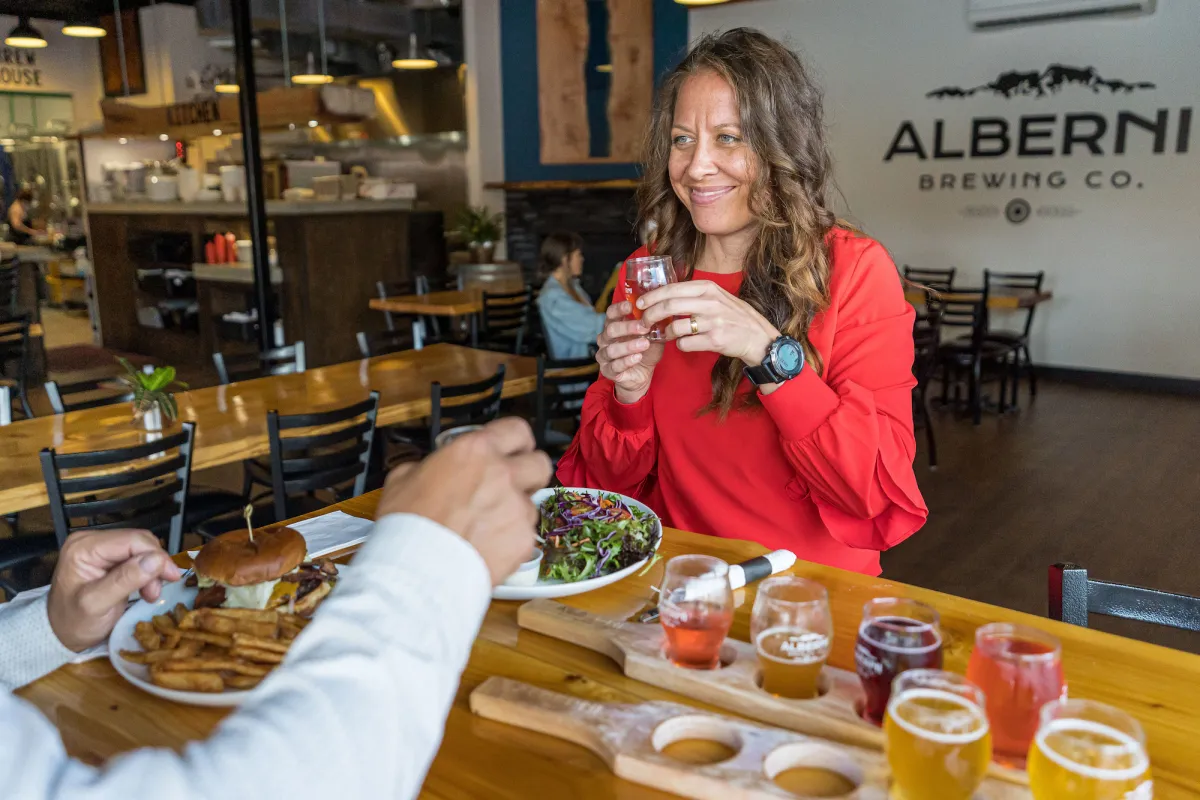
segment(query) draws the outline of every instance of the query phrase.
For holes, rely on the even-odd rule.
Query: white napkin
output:
[[[349,515],[340,510],[288,525],[302,534],[306,541],[309,559],[314,559],[364,542],[374,523],[370,520]]]

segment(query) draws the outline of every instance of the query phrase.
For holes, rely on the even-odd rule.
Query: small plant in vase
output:
[[[132,403],[134,418],[143,422],[147,430],[154,431],[162,430],[164,426],[163,420],[174,421],[178,415],[178,405],[170,389],[176,388],[188,390],[187,384],[176,380],[176,368],[169,366],[157,367],[150,371],[144,371],[135,367],[127,359],[119,358],[118,360],[126,372],[117,379],[129,388],[132,394]]]
[[[449,237],[465,243],[470,251],[472,260],[476,263],[489,263],[493,261],[495,246],[502,234],[503,226],[503,214],[493,214],[487,206],[468,206],[459,213],[456,224],[448,233]]]

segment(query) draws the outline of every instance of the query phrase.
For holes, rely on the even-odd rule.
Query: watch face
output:
[[[791,342],[784,342],[780,344],[775,355],[775,361],[781,371],[789,375],[796,373],[800,368],[802,364],[802,352],[798,346]]]

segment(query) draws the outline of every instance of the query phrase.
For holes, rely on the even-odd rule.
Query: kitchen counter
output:
[[[244,284],[253,284],[253,269],[250,263],[208,264],[196,263],[192,267],[193,277],[199,281],[205,281]],[[278,267],[272,267],[270,271],[272,285],[280,285],[283,281],[282,270]]]
[[[217,216],[240,217],[247,216],[247,207],[244,203],[202,202],[187,203],[179,201],[161,202],[138,201],[107,203],[89,203],[86,207],[88,214]],[[414,209],[414,201],[410,200],[361,200],[317,201],[267,201],[266,208],[268,216],[294,216],[373,213],[408,211]]]

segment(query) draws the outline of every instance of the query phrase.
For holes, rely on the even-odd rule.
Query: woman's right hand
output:
[[[644,397],[649,388],[655,365],[661,360],[664,350],[663,342],[653,342],[645,338],[649,329],[639,321],[629,318],[633,307],[628,300],[608,306],[606,326],[597,339],[598,350],[596,357],[602,375],[614,382],[617,400],[625,404],[631,404]]]

